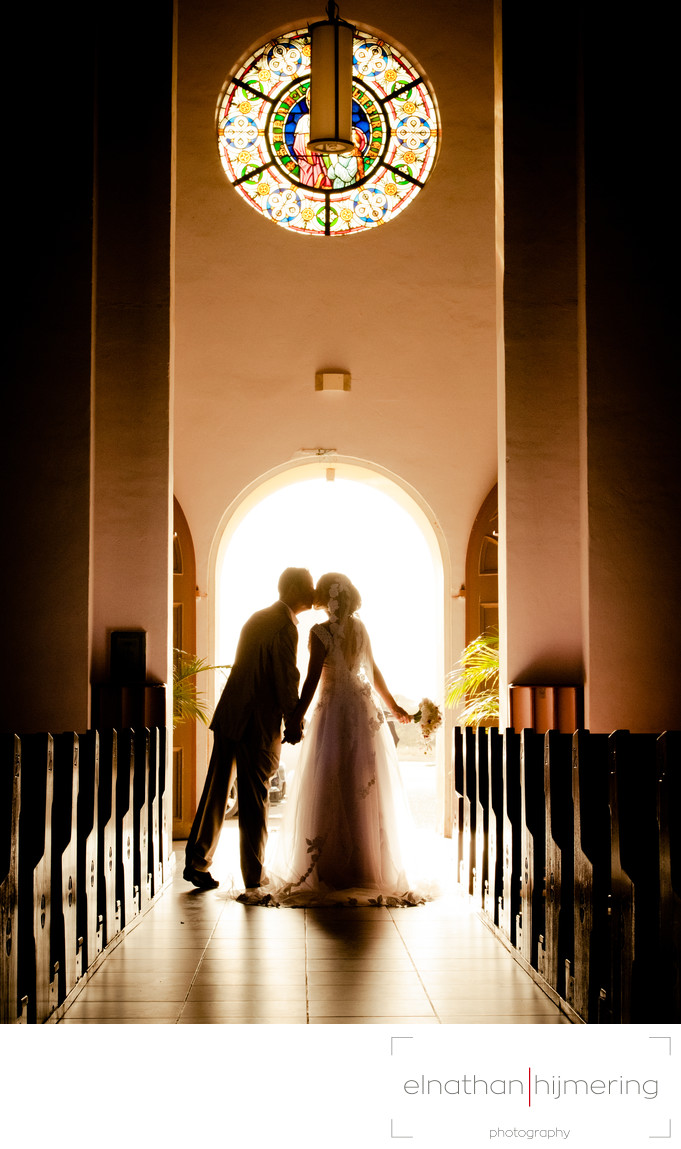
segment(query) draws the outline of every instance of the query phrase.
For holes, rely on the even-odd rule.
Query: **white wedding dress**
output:
[[[271,842],[272,854],[265,864],[270,883],[260,891],[263,902],[294,906],[325,905],[415,905],[437,892],[418,873],[416,835],[399,770],[395,744],[373,685],[373,660],[367,631],[359,619],[350,617],[341,628],[318,624],[311,629],[323,644],[326,652],[314,711],[308,725],[280,829]]]

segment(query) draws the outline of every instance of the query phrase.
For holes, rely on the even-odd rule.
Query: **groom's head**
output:
[[[281,574],[278,584],[279,598],[296,614],[302,611],[311,609],[314,597],[314,583],[309,570],[302,568],[289,567]]]

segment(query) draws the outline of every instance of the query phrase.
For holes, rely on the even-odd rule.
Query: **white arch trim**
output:
[[[437,647],[437,680],[444,684],[446,672],[452,664],[452,632],[451,565],[447,541],[432,508],[416,489],[400,476],[372,461],[334,454],[315,454],[286,462],[257,477],[234,498],[221,517],[213,538],[209,554],[208,587],[210,661],[215,661],[216,637],[220,623],[220,605],[217,590],[217,578],[233,533],[248,514],[261,500],[276,491],[310,478],[324,477],[329,468],[333,468],[337,476],[370,485],[392,498],[411,515],[422,533],[432,555],[436,584],[440,640]],[[438,789],[442,799],[446,794],[445,765],[450,759],[451,737],[451,712],[443,711],[443,729],[437,743]],[[448,802],[440,802],[444,815],[445,833],[449,823]],[[216,704],[214,681],[208,691],[211,704]]]

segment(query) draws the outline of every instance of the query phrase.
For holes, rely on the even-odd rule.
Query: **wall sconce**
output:
[[[316,153],[345,153],[353,150],[352,123],[353,40],[355,30],[353,26],[340,19],[338,5],[330,0],[327,6],[328,19],[308,26],[311,35],[310,110],[310,131],[309,148]]]
[[[320,371],[315,373],[315,391],[351,391],[351,374],[348,372],[328,372]]]

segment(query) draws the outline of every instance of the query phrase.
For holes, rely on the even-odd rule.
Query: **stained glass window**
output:
[[[386,41],[357,30],[354,41],[353,118],[354,151],[346,154],[320,155],[309,151],[310,36],[307,29],[290,32],[259,47],[223,89],[217,113],[218,143],[221,162],[230,181],[251,206],[276,223],[300,234],[329,236],[348,235],[387,223],[412,202],[432,172],[439,144],[440,129],[434,94],[416,67]]]

